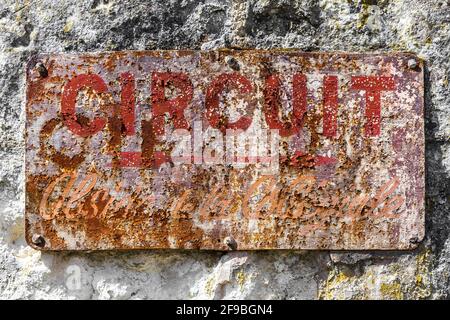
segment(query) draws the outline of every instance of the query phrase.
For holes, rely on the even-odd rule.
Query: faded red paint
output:
[[[213,128],[217,128],[224,132],[228,129],[239,129],[246,130],[250,125],[252,121],[252,118],[248,116],[241,116],[236,122],[230,122],[228,118],[219,111],[219,98],[221,93],[226,90],[236,89],[241,93],[251,95],[252,93],[252,85],[250,81],[243,76],[236,73],[231,73],[229,74],[222,74],[215,78],[209,86],[206,92],[205,102],[206,110],[206,117]]]
[[[290,122],[283,122],[279,119],[280,105],[280,101],[279,103],[281,81],[279,75],[271,75],[266,78],[266,86],[264,90],[265,104],[264,112],[266,121],[269,127],[270,128],[279,130],[282,137],[290,136],[297,133],[301,128],[303,123],[303,119],[307,104],[306,97],[307,92],[306,83],[306,76],[301,74],[295,74],[293,77],[293,82],[292,89],[293,93],[292,106],[293,110]]]
[[[121,152],[120,155],[120,162],[119,166],[122,167],[141,167],[142,165],[142,159],[141,152]]]
[[[152,101],[153,124],[153,128],[156,135],[160,135],[164,134],[164,116],[166,112],[173,118],[173,124],[176,129],[188,129],[189,127],[184,115],[184,111],[187,107],[192,98],[193,92],[192,85],[187,75],[182,73],[154,72],[152,75],[152,91],[151,95]],[[165,91],[169,84],[173,85],[182,92],[176,97],[171,99],[167,99]]]
[[[103,93],[108,90],[106,84],[100,76],[93,74],[82,74],[76,76],[68,82],[63,91],[61,101],[61,112],[63,116],[63,121],[72,132],[80,136],[85,137],[93,135],[103,129],[107,121],[105,118],[99,117],[93,118],[89,124],[80,125],[75,111],[75,107],[78,93],[83,88],[90,88],[98,93]]]
[[[324,81],[323,106],[323,134],[328,137],[334,137],[337,132],[337,124],[338,102],[338,78],[335,76],[325,76],[323,81]]]
[[[395,89],[395,83],[392,76],[352,76],[352,89],[365,91],[365,117],[366,115],[365,134],[368,136],[376,136],[380,135],[381,121],[381,92],[383,91]]]
[[[135,82],[134,75],[128,72],[122,73],[120,78],[122,87],[121,96],[121,105],[120,105],[122,121],[125,131],[125,135],[133,135],[136,133],[135,128]]]
[[[411,54],[374,55],[331,53],[302,53],[294,51],[226,51],[208,52],[186,51],[146,51],[80,55],[41,55],[32,60],[27,71],[26,236],[31,245],[34,234],[41,235],[46,242],[39,248],[47,250],[72,250],[158,248],[211,249],[230,250],[224,241],[231,236],[241,249],[406,249],[415,247],[424,234],[424,203],[423,63]],[[183,132],[189,153],[177,155],[185,164],[177,165],[171,155],[183,141],[174,135],[176,130]],[[48,75],[43,79],[33,67],[38,60],[48,67]],[[207,138],[207,133],[215,129],[221,133],[217,147]],[[231,55],[241,67],[239,72],[227,65],[226,55]],[[418,67],[412,70],[407,67],[409,59],[417,59]],[[245,145],[230,150],[230,141],[237,143],[241,138]],[[272,168],[276,172],[264,172],[262,165]],[[216,157],[219,163],[205,163]],[[226,132],[231,132],[232,140],[227,140]],[[275,140],[277,149],[270,145]]]

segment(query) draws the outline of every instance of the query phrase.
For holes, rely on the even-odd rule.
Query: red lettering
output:
[[[71,79],[64,88],[61,100],[61,111],[63,116],[63,120],[66,126],[74,133],[80,136],[85,137],[93,135],[103,129],[106,123],[104,118],[97,117],[91,120],[89,124],[81,125],[77,120],[77,116],[75,110],[77,96],[80,90],[85,87],[90,87],[98,93],[102,93],[108,90],[106,85],[100,76],[92,74],[82,74]]]
[[[383,76],[352,76],[351,88],[357,90],[365,90],[366,92],[365,96],[366,102],[365,115],[366,119],[365,128],[365,136],[378,136],[380,133],[381,109],[381,100],[380,102],[381,91],[386,90],[395,90],[395,83],[393,77]]]
[[[337,132],[337,122],[338,100],[338,78],[335,76],[325,76],[323,82],[323,131],[323,135],[329,137],[334,137]]]
[[[152,75],[152,91],[151,96],[153,120],[152,119],[154,133],[157,135],[161,135],[165,133],[164,124],[164,114],[169,113],[173,118],[174,129],[189,129],[189,125],[184,116],[184,112],[192,98],[193,94],[193,89],[192,84],[187,75],[182,73],[177,73],[163,72],[165,73],[154,72]],[[181,92],[175,97],[168,100],[166,96],[166,90],[170,84]]]
[[[124,126],[126,135],[135,135],[135,123],[134,125],[135,117],[135,92],[134,94],[135,86],[135,81],[134,76],[130,73],[123,73],[120,78],[122,87],[121,94],[121,103],[120,107],[123,126]]]
[[[303,124],[303,118],[306,111],[306,107],[307,103],[306,98],[307,89],[306,84],[306,76],[302,74],[295,74],[293,77],[293,120],[291,116],[291,122],[283,122],[279,120],[279,102],[281,81],[277,75],[271,75],[266,78],[266,86],[264,92],[264,97],[265,101],[264,108],[265,119],[270,129],[278,129],[280,136],[286,137],[298,133]]]
[[[251,92],[253,88],[249,80],[237,73],[232,73],[228,74],[222,74],[213,80],[210,86],[207,88],[205,100],[206,110],[206,117],[213,128],[220,129],[224,134],[227,129],[239,129],[246,130],[251,124],[252,118],[248,116],[243,116],[234,122],[229,122],[228,118],[221,116],[219,108],[220,95],[225,89],[229,90],[234,88],[245,94]]]
[[[279,130],[280,136],[286,137],[298,133],[303,124],[303,119],[306,112],[307,104],[307,80],[305,75],[296,73],[293,77],[293,119],[291,118],[290,122],[283,122],[279,120],[279,105],[281,81],[277,75],[271,75],[266,78],[266,87],[264,91],[265,103],[264,108],[265,118],[269,128]],[[328,137],[332,137],[336,135],[337,129],[337,110],[338,102],[337,98],[338,84],[338,80],[336,76],[325,76],[323,82],[324,91],[323,96],[323,134]]]

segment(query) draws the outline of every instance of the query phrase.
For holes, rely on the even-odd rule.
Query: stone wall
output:
[[[310,299],[449,299],[450,239],[450,97],[448,82],[450,75],[450,2],[437,0],[331,0],[311,1],[255,0],[250,1],[190,0],[125,1],[113,0],[0,0],[0,298],[13,299],[45,298],[66,299],[148,299],[163,298]],[[427,187],[426,210],[426,239],[416,250],[403,252],[356,252],[302,251],[238,252],[141,251],[135,252],[46,253],[30,249],[24,239],[24,138],[25,64],[32,54],[38,52],[79,52],[113,50],[192,49],[225,48],[297,48],[304,51],[331,51],[376,52],[411,51],[426,60],[426,173]]]

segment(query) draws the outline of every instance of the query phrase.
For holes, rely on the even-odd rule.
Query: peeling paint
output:
[[[171,248],[234,250],[263,249],[409,249],[415,247],[424,236],[423,62],[412,54],[390,54],[304,53],[293,50],[246,50],[192,51],[184,50],[36,56],[29,62],[27,101],[27,239],[34,247],[47,250],[64,250]],[[40,246],[32,242],[35,235],[40,235]],[[205,139],[212,131],[215,137],[211,143]],[[412,68],[409,61],[417,61]]]

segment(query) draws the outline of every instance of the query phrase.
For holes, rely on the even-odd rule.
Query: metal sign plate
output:
[[[77,250],[167,248],[232,250],[279,249],[406,249],[415,247],[424,237],[424,158],[423,61],[409,53],[387,54],[305,53],[295,51],[227,51],[155,51],[82,54],[45,54],[32,57],[27,68],[26,139],[26,231],[28,244],[43,250]]]

